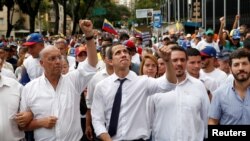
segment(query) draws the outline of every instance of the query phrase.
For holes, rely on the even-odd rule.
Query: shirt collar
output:
[[[126,79],[130,81],[136,76],[137,76],[133,71],[129,71],[128,75],[125,77]],[[111,75],[111,80],[114,82],[119,79],[121,78],[114,73]]]
[[[191,81],[190,78],[191,80],[191,76],[187,73],[186,72],[186,76],[184,80],[177,85],[182,85],[188,82],[189,81]]]

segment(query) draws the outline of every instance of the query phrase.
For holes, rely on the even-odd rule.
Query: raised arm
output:
[[[93,24],[92,23],[90,20],[80,20],[79,23],[79,25],[82,31],[85,35],[87,43],[87,52],[88,62],[91,66],[96,67],[97,61],[98,61],[97,56],[96,46],[94,40]]]
[[[220,20],[220,24],[221,22],[219,32],[220,45],[225,46],[226,42],[224,38],[223,37],[223,31],[222,31],[224,27],[225,23],[225,21],[224,17],[221,17]]]
[[[159,49],[159,54],[160,56],[164,61],[166,65],[166,79],[171,83],[172,83],[176,84],[177,82],[177,80],[175,72],[171,59],[171,50],[170,46],[164,46]]]
[[[238,22],[240,18],[240,17],[241,16],[237,15],[236,14],[235,19],[232,29],[236,29],[237,27]]]

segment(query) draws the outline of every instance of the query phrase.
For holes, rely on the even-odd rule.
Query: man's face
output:
[[[250,63],[247,57],[243,57],[245,58],[241,58],[237,59],[239,58],[232,59],[231,71],[236,81],[243,82],[249,80],[250,76]]]
[[[56,75],[60,75],[62,71],[62,56],[60,52],[60,50],[56,49],[51,50],[50,52],[46,52],[40,62],[45,71],[45,73],[53,74]]]
[[[208,68],[211,64],[212,66],[211,61],[213,61],[213,58],[211,57],[202,56],[201,59],[201,68],[204,69]]]
[[[176,73],[176,77],[181,77],[185,75],[186,67],[187,60],[186,57],[185,53],[181,51],[172,51],[171,54],[171,59]]]
[[[190,75],[195,76],[199,76],[199,72],[201,68],[201,56],[197,55],[199,56],[188,56],[187,65],[187,71]]]
[[[6,55],[6,51],[5,53],[4,49],[0,49],[0,59],[4,60]]]
[[[60,51],[62,55],[66,55],[67,53],[67,45],[66,44],[62,42],[58,42],[57,44],[56,42],[56,46]]]
[[[33,58],[38,58],[39,56],[40,51],[44,48],[43,44],[39,43],[37,43],[33,45],[27,47],[28,49],[28,53],[32,55]]]
[[[131,58],[129,54],[129,52],[125,46],[121,45],[116,45],[118,46],[114,46],[112,49],[112,65],[117,68],[121,69],[125,69],[129,68],[129,67],[131,63]]]
[[[213,42],[213,39],[214,35],[212,34],[208,34],[206,37],[206,41],[209,43]]]
[[[221,70],[228,74],[230,73],[229,60],[218,60],[219,68]]]

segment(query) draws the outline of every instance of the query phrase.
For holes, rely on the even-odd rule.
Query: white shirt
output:
[[[17,79],[15,75],[11,70],[4,68],[1,69],[1,74],[4,76],[15,79]]]
[[[0,75],[0,140],[3,141],[18,141],[24,138],[24,132],[20,131],[18,128],[18,126],[14,118],[18,111],[21,91],[22,87],[16,80]]]
[[[123,83],[122,88],[122,98],[120,111],[117,130],[117,134],[111,138],[114,141],[129,140],[133,140],[142,138],[144,139],[148,139],[150,135],[150,130],[146,118],[146,101],[148,96],[153,94],[157,92],[165,92],[175,88],[175,84],[171,84],[166,80],[165,75],[157,79],[152,78],[145,76],[137,76],[134,72],[130,71],[128,75],[126,76],[127,80]],[[91,109],[92,121],[95,131],[96,135],[98,136],[103,133],[107,133],[108,131],[112,109],[115,95],[118,88],[120,84],[117,79],[119,78],[116,74],[112,74],[112,75],[103,80],[97,84],[95,90],[94,94],[94,98]]]
[[[67,56],[67,60],[69,64],[69,68],[76,66],[75,65],[75,57],[69,56]]]
[[[13,73],[14,71],[13,65],[8,62],[4,61],[2,69],[3,68],[8,69],[12,71]]]
[[[86,100],[86,104],[89,109],[91,109],[92,104],[93,100],[94,91],[97,84],[99,82],[104,79],[108,77],[110,75],[107,72],[106,68],[104,69],[103,69],[98,72],[93,76],[88,85],[87,92]]]
[[[79,140],[82,136],[82,132],[80,120],[80,95],[82,91],[86,88],[87,84],[94,74],[95,69],[85,62],[83,67],[84,68],[72,71],[65,75],[62,75],[58,83],[56,91],[52,86],[48,80],[44,75],[32,81],[25,86],[22,92],[21,106],[21,110],[24,111],[31,110],[33,113],[35,119],[43,118],[50,116],[56,116],[58,119],[56,124],[54,128],[50,129],[45,128],[41,128],[34,130],[34,137],[36,141],[40,141],[44,140],[49,141],[75,141]]]
[[[152,136],[153,141],[203,141],[204,137],[207,136],[207,125],[208,117],[209,99],[205,88],[201,81],[197,79],[187,75],[186,79],[176,86],[176,89],[170,92],[166,93],[159,93],[154,95],[149,98],[148,103],[148,112],[149,120],[153,123],[152,128]]]
[[[227,78],[227,74],[219,69],[217,68],[216,68],[211,72],[207,73],[203,71],[203,69],[200,70],[200,77],[208,76],[209,77],[213,79],[217,82],[218,87],[223,84],[224,84]]]
[[[141,61],[140,60],[140,55],[138,53],[134,53],[136,54],[132,56],[132,58],[131,62],[135,63],[136,64],[140,65]]]
[[[206,42],[206,40],[201,40],[196,46],[195,48],[199,50],[200,51],[206,47],[204,46],[210,46],[214,47],[217,53],[221,52],[220,51],[218,44],[219,43],[214,42],[214,41],[211,43]]]
[[[216,80],[208,76],[204,75],[200,75],[199,78],[203,83],[206,89],[209,90],[213,95],[213,93],[219,86],[219,85]]]
[[[24,60],[23,64],[26,69],[27,72],[29,76],[30,80],[34,80],[35,78],[40,77],[43,73],[43,69],[41,65],[40,66],[39,58],[34,58],[31,56],[28,57],[28,58]]]

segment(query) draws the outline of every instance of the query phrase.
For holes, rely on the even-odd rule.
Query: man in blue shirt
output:
[[[229,84],[220,86],[214,93],[214,95],[212,99],[209,114],[209,120],[208,124],[211,125],[218,125],[216,124],[225,125],[243,125],[250,124],[250,104],[249,106],[250,100],[250,53],[244,49],[238,49],[231,54],[230,57],[229,61],[230,69],[233,75],[233,79],[231,79]]]

